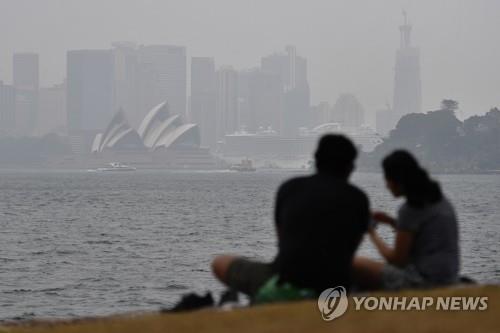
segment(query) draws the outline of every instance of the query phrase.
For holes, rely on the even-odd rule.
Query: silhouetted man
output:
[[[278,190],[275,209],[275,222],[278,239],[278,255],[272,263],[262,263],[227,255],[216,257],[212,264],[213,271],[217,278],[231,288],[242,292],[252,297],[269,278],[277,273],[280,282],[288,282],[298,288],[314,289],[319,294],[325,289],[337,286],[349,287],[351,280],[351,265],[353,257],[368,226],[369,220],[369,203],[366,195],[356,187],[350,184],[348,180],[354,168],[357,151],[350,139],[340,135],[327,135],[321,138],[315,155],[316,173],[310,176],[294,178],[284,183]]]

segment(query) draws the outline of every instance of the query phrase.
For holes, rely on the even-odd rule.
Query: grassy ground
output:
[[[468,332],[500,332],[500,286],[483,286],[479,287],[438,289],[430,291],[408,291],[389,295],[404,296],[488,296],[488,309],[484,311],[439,311],[435,310],[417,311],[354,311],[354,302],[350,299],[348,311],[341,317],[329,322],[322,320],[315,301],[270,305],[228,311],[208,310],[178,314],[157,314],[127,315],[96,319],[86,319],[73,321],[37,322],[28,323],[22,326],[9,326],[0,328],[1,333],[30,333],[61,332],[77,333],[86,332],[98,333],[159,332],[229,332],[233,333],[260,332],[379,332],[387,333],[394,332]],[[380,293],[373,296],[388,295]]]

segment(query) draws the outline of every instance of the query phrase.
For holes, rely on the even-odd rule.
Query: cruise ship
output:
[[[272,164],[280,168],[301,169],[308,169],[309,163],[316,148],[317,142],[321,136],[329,133],[336,134],[343,134],[351,138],[354,142],[362,151],[369,152],[373,150],[378,144],[382,142],[382,137],[369,127],[349,128],[343,128],[337,123],[328,123],[319,126],[311,130],[301,129],[300,134],[293,137],[280,136],[276,132],[269,130],[258,131],[257,133],[250,133],[242,131],[230,135],[226,135],[220,149],[225,160],[235,163],[239,161],[243,158],[248,158],[252,159],[255,165],[260,167]]]

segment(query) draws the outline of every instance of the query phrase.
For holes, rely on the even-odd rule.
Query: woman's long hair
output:
[[[430,178],[426,170],[422,168],[414,157],[408,152],[404,150],[396,150],[385,158],[382,163],[385,176],[386,179],[392,181],[400,186],[404,195],[406,196],[408,204],[413,207],[420,208],[426,205],[436,203],[442,199],[442,194],[441,189],[438,183]]]

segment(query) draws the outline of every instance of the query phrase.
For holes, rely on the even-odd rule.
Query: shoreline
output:
[[[233,174],[255,174],[290,173],[294,174],[301,173],[307,174],[312,171],[306,169],[286,168],[266,169],[268,168],[259,168],[254,172],[237,172],[227,169],[201,169],[179,168],[149,167],[136,169],[136,171],[172,172],[197,173],[225,173],[225,172]],[[95,171],[91,168],[79,167],[64,167],[28,166],[0,165],[0,172],[38,172],[88,172]],[[500,170],[468,171],[459,172],[459,171],[454,172],[452,171],[442,172],[444,171],[432,171],[432,175],[469,175],[473,176],[492,175],[500,175]],[[375,168],[364,168],[360,167],[353,173],[362,174],[375,174],[380,175],[382,174],[382,170]]]
[[[330,322],[326,322],[322,320],[315,300],[290,303],[281,303],[229,310],[211,309],[204,309],[196,311],[171,314],[149,313],[133,313],[104,317],[84,318],[68,320],[39,320],[0,326],[0,333],[93,332],[125,333],[134,332],[233,332],[243,333],[248,332],[331,332],[333,328],[341,332],[438,332],[497,332],[500,326],[500,285],[486,285],[482,286],[460,286],[429,290],[407,290],[399,292],[379,292],[366,294],[362,296],[433,297],[471,297],[488,296],[488,308],[483,311],[441,311],[434,309],[425,310],[389,311],[380,310],[370,311],[363,309],[356,312],[353,300],[350,296],[348,310],[344,315]]]

